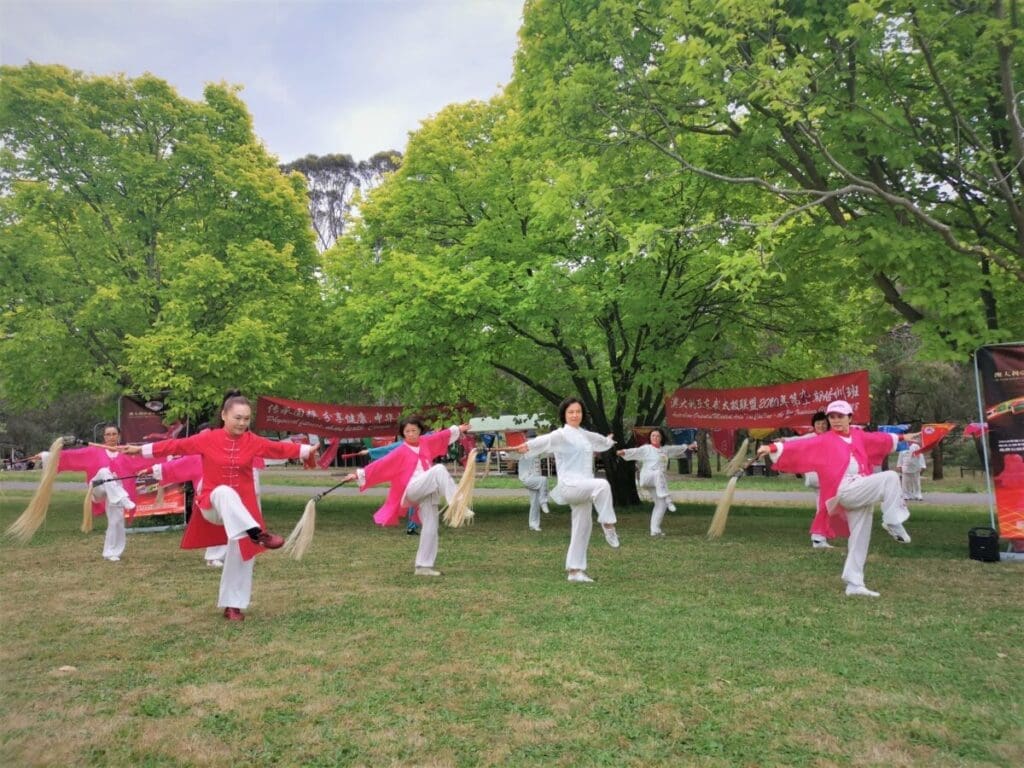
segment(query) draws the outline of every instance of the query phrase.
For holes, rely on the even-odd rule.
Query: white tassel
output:
[[[457,528],[470,524],[474,518],[474,513],[470,506],[475,485],[475,470],[477,449],[472,449],[468,455],[463,475],[450,503],[442,515],[443,522],[450,527]]]
[[[315,532],[316,514],[316,499],[310,499],[306,504],[304,511],[295,527],[284,543],[282,549],[294,559],[299,560],[303,557],[311,544]]]

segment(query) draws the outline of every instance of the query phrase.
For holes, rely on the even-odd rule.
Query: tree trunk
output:
[[[641,504],[637,489],[635,466],[634,462],[624,461],[614,454],[614,450],[602,454],[606,478],[610,485],[615,508],[635,506]]]
[[[697,477],[708,478],[712,478],[712,473],[708,448],[708,434],[706,430],[700,429],[698,433],[697,441],[698,445],[697,457],[698,461],[697,472]]]
[[[942,480],[944,467],[942,445],[941,441],[933,447],[931,452],[932,466],[932,480]]]

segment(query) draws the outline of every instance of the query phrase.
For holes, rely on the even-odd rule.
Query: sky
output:
[[[306,155],[347,154],[360,161],[386,149],[404,150],[408,133],[448,104],[492,97],[510,80],[524,0],[0,0],[0,64],[18,66],[27,63],[60,64],[94,75],[124,74],[132,78],[148,72],[170,83],[186,99],[201,100],[205,83],[225,82],[242,86],[241,96],[252,114],[256,133],[269,151],[286,163]]]

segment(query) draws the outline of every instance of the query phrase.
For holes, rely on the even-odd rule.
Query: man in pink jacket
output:
[[[873,467],[880,465],[888,454],[894,451],[901,435],[850,429],[853,409],[847,401],[838,400],[829,404],[826,411],[830,426],[829,432],[805,439],[762,445],[757,452],[758,457],[769,455],[776,470],[793,473],[817,472],[820,485],[819,508],[832,515],[845,515],[850,530],[847,556],[842,578],[846,583],[846,596],[878,597],[879,593],[865,587],[864,569],[870,541],[873,506],[878,501],[882,506],[882,527],[899,543],[909,544],[911,539],[903,524],[909,517],[898,474],[892,471],[873,473]],[[904,435],[901,439],[913,441],[916,436]]]

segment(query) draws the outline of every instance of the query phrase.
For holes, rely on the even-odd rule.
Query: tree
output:
[[[677,167],[715,182],[756,189],[780,203],[744,220],[782,261],[796,223],[826,256],[820,269],[873,288],[891,310],[880,329],[899,321],[911,322],[930,355],[964,356],[982,343],[1018,338],[1024,328],[1024,135],[1020,108],[1021,22],[1017,1],[863,0],[846,3],[810,3],[803,0],[673,0],[580,2],[537,0],[526,4],[516,75],[545,85],[532,88],[535,101],[546,100],[568,125],[582,119],[605,131],[606,144],[632,142],[654,148]],[[708,139],[729,150],[707,154]],[[837,260],[827,257],[836,252],[853,258]]]
[[[322,252],[331,247],[344,232],[351,215],[358,191],[365,194],[380,183],[386,174],[394,171],[401,164],[401,153],[394,150],[378,152],[368,160],[356,162],[348,154],[336,154],[321,156],[309,155],[280,167],[285,173],[298,172],[304,176],[308,185],[309,210],[317,240],[318,249]]]
[[[69,392],[169,391],[172,417],[219,399],[227,385],[254,391],[295,387],[318,303],[318,259],[309,228],[301,176],[284,177],[253,135],[251,119],[233,87],[208,85],[201,103],[184,100],[158,78],[92,77],[56,65],[0,68],[0,227],[0,366],[4,370],[0,396],[21,407],[46,404]]]
[[[625,440],[630,425],[662,423],[666,390],[723,376],[758,363],[752,378],[769,378],[783,370],[806,370],[819,364],[806,354],[827,334],[841,347],[847,337],[832,302],[815,293],[801,298],[772,280],[759,280],[757,289],[734,290],[744,274],[725,275],[717,268],[722,248],[750,240],[747,231],[703,226],[727,205],[744,206],[743,194],[725,198],[699,177],[667,170],[661,154],[637,145],[593,153],[587,137],[552,139],[551,125],[531,125],[519,112],[515,93],[490,102],[449,106],[412,136],[402,166],[362,206],[360,224],[325,257],[335,336],[344,348],[360,352],[359,368],[348,372],[360,386],[377,386],[382,395],[423,402],[468,399],[485,406],[498,403],[552,412],[563,396],[577,394],[585,404],[592,429]],[[636,502],[633,467],[608,454],[605,464],[619,503]]]

